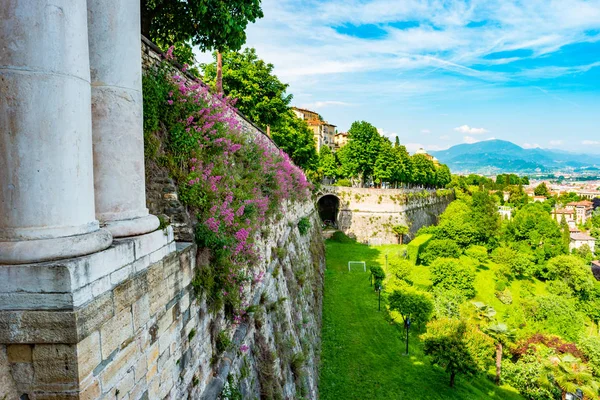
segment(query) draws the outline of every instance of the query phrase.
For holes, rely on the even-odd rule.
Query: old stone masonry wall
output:
[[[410,229],[409,234],[404,236],[404,242],[408,242],[421,227],[436,224],[439,217],[454,198],[454,193],[450,190],[419,190],[358,188],[325,186],[321,189],[320,198],[327,195],[333,195],[339,199],[336,222],[338,229],[362,242],[376,245],[397,243],[398,238],[392,231],[393,225],[407,225]]]
[[[240,324],[234,325],[226,321],[223,315],[210,313],[202,296],[195,293],[191,282],[199,268],[209,268],[194,244],[174,242],[171,228],[155,232],[142,241],[120,240],[103,253],[52,265],[53,272],[40,278],[49,280],[46,290],[51,288],[54,280],[55,302],[46,310],[0,310],[0,399],[131,399],[214,399],[223,393],[241,392],[245,398],[317,398],[324,250],[317,215],[311,203],[290,205],[285,211],[285,218],[264,229],[258,247],[263,261],[254,272],[265,276],[250,289],[254,312]],[[36,269],[41,271],[47,265],[26,265],[13,272],[2,270],[2,280],[11,279],[22,282],[21,298],[35,303],[36,294],[27,292],[27,280]],[[82,287],[73,293],[84,303],[71,310],[61,310],[67,289],[60,295],[56,278],[71,276],[69,285]],[[305,215],[310,218],[312,227],[306,235],[299,234],[296,222]],[[125,265],[106,276],[103,272],[113,270],[113,265]],[[8,308],[7,295],[3,295],[2,306]]]

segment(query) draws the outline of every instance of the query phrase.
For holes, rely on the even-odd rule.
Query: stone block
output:
[[[132,265],[132,267],[135,273],[138,273],[142,271],[145,271],[151,264],[149,255],[140,258],[135,261]]]
[[[125,397],[131,390],[135,384],[135,377],[133,369],[129,368],[125,373],[121,380],[116,385],[114,389],[113,389],[115,393],[119,394],[114,397],[120,399]]]
[[[112,318],[115,314],[113,303],[113,297],[112,292],[108,292],[95,299],[90,303],[83,307],[75,311],[78,333],[80,340],[90,335],[94,331],[99,329],[104,324]]]
[[[133,270],[133,263],[132,263],[121,268],[110,274],[110,281],[113,286],[119,284],[127,279],[131,274]]]
[[[122,344],[133,337],[133,325],[132,314],[130,310],[123,310],[118,313],[101,327],[100,331],[102,355],[102,359],[106,359],[110,354]]]
[[[100,398],[101,394],[100,385],[98,380],[97,379],[93,379],[90,384],[86,387],[82,389],[79,400],[95,400],[99,398]]]
[[[111,290],[112,286],[110,276],[106,276],[104,277],[99,279],[91,283],[91,285],[92,293],[93,297],[98,297],[110,290]]]
[[[126,376],[128,369],[132,366],[136,359],[137,353],[137,347],[133,341],[123,349],[117,353],[113,361],[109,363],[100,375],[103,391],[106,392],[111,389]]]
[[[160,339],[164,332],[168,330],[173,323],[173,308],[169,308],[158,320],[158,328],[157,335]]]
[[[76,320],[73,312],[65,311],[0,311],[0,343],[10,344],[13,343],[77,343],[77,338]]]
[[[19,344],[15,345],[10,345],[6,346],[7,355],[8,359],[8,362],[13,363],[31,363],[33,359],[32,358],[32,351],[33,347],[30,345],[22,345]]]
[[[75,388],[78,386],[78,376],[77,353],[75,345],[55,344],[36,344],[33,349],[33,363],[36,385],[43,384],[55,385],[60,384],[66,384]]]
[[[145,273],[141,273],[132,278],[125,281],[113,289],[115,309],[118,312],[131,307],[137,300],[147,292],[147,281]]]
[[[138,259],[152,253],[165,246],[169,243],[169,235],[162,230],[158,230],[151,233],[139,236],[133,239],[123,239],[126,240],[130,240],[133,242],[135,251],[135,258]]]
[[[13,378],[18,387],[27,387],[33,383],[34,379],[34,371],[32,363],[12,363],[10,366],[12,378]]]
[[[137,382],[134,387],[129,393],[129,399],[132,400],[141,400],[144,398],[147,400],[148,393],[147,395],[148,386],[145,380],[142,380]]]
[[[103,277],[107,276],[126,265],[133,263],[135,259],[134,246],[132,240],[114,240],[112,245],[106,250],[66,262],[65,266],[70,270],[71,276],[72,291],[85,286]]]
[[[65,266],[54,263],[39,263],[41,264],[23,265],[16,265],[0,268],[0,293],[26,292],[33,293],[67,293],[71,291],[71,285],[70,272]]]
[[[69,293],[36,293],[20,292],[18,293],[0,293],[0,310],[60,310],[71,309],[73,304],[73,295]]]
[[[77,350],[79,374],[79,380],[81,381],[84,379],[101,363],[102,359],[100,347],[100,333],[97,330],[77,344]]]
[[[145,354],[142,354],[136,362],[134,368],[135,377],[135,381],[136,383],[142,380],[145,382],[146,375],[148,370],[147,358]]]
[[[153,343],[155,344],[151,345],[147,352],[147,365],[151,365],[157,362],[160,353],[159,352],[158,343]]]
[[[132,310],[133,314],[134,331],[136,331],[145,325],[149,320],[150,318],[150,310],[149,295],[145,294],[133,304]]]

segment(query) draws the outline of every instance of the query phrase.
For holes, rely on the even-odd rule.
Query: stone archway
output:
[[[318,199],[317,206],[319,215],[323,223],[326,225],[332,226],[336,228],[338,227],[338,218],[340,207],[340,199],[335,195],[331,194],[327,194]]]

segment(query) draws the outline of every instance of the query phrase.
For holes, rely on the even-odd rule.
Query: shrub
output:
[[[600,376],[600,337],[596,336],[584,336],[579,339],[579,348],[587,359],[589,364],[595,376]]]
[[[351,238],[341,231],[335,231],[329,240],[334,242],[343,243],[355,243],[356,241],[357,240]]]
[[[438,287],[433,290],[434,298],[434,315],[438,318],[453,318],[455,319],[460,318],[460,307],[466,300],[466,298],[462,291],[455,289],[445,289]]]
[[[351,187],[352,185],[350,180],[345,178],[340,178],[342,179],[338,179],[334,185],[335,186],[347,187]]]
[[[446,258],[439,258],[431,264],[430,270],[433,286],[446,290],[453,289],[459,290],[466,298],[471,298],[475,296],[476,292],[474,284],[475,278],[475,272],[471,266],[458,259]]]
[[[394,258],[389,260],[389,271],[396,279],[407,282],[407,283],[412,284],[412,282],[410,278],[413,267],[413,265],[410,261],[397,258]]]
[[[473,245],[466,249],[465,254],[470,257],[475,259],[481,263],[485,263],[487,262],[489,257],[488,255],[487,248],[483,246],[475,245]]]
[[[408,254],[408,258],[416,262],[420,253],[425,247],[427,243],[433,236],[429,234],[425,234],[427,235],[422,235],[418,236],[409,243],[407,252]]]
[[[302,236],[306,235],[311,227],[311,225],[310,221],[308,217],[302,217],[299,221],[297,225],[299,231]]]
[[[435,239],[428,242],[423,250],[419,252],[418,259],[418,263],[426,265],[430,265],[435,260],[439,258],[458,258],[463,253],[455,241],[448,239]]]

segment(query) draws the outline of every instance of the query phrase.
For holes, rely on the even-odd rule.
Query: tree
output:
[[[404,290],[394,290],[393,293],[388,296],[388,302],[390,311],[395,311],[399,313],[403,320],[406,333],[406,352],[408,355],[408,346],[409,330],[411,323],[415,323],[419,324],[425,323],[430,319],[433,309],[433,303],[428,294],[416,290],[411,287],[408,287]]]
[[[451,182],[452,178],[452,176],[450,170],[448,166],[444,164],[442,164],[437,168],[436,173],[436,186],[439,187],[445,187]]]
[[[142,33],[153,40],[161,42],[182,43],[186,45],[190,40],[192,44],[199,46],[202,51],[217,50],[217,61],[216,86],[217,92],[222,93],[221,78],[221,53],[227,50],[238,51],[246,41],[246,28],[249,22],[254,22],[263,15],[259,0],[141,0],[142,25]]]
[[[545,182],[541,182],[534,190],[534,194],[537,196],[543,196],[547,198],[550,197],[550,192]]]
[[[273,65],[264,61],[257,56],[255,49],[247,49],[240,53],[231,51],[223,53],[222,82],[223,91],[227,96],[236,99],[236,106],[240,112],[260,127],[264,129],[270,125],[274,130],[283,129],[290,124],[289,105],[293,96],[286,93],[288,85],[281,82],[273,72]],[[218,64],[214,63],[202,65],[204,77],[207,82],[215,82],[218,74]]]
[[[496,342],[496,384],[499,385],[500,383],[502,363],[503,350],[503,346],[508,344],[515,338],[515,334],[514,330],[509,329],[507,325],[502,323],[498,323],[487,326],[483,331]]]
[[[323,176],[333,178],[337,177],[338,173],[338,164],[335,155],[331,150],[329,146],[322,146],[319,153],[319,167],[321,172]]]
[[[444,368],[450,376],[450,387],[454,387],[456,375],[460,374],[472,376],[485,371],[491,363],[494,351],[494,341],[475,327],[463,321],[444,318],[427,323],[427,333],[421,336],[424,347],[424,353],[431,357],[432,363]]]
[[[348,142],[344,149],[344,158],[340,157],[343,167],[352,177],[359,176],[363,184],[373,173],[374,167],[380,152],[381,144],[381,137],[373,125],[364,121],[356,121],[351,126],[348,132]]]
[[[496,238],[500,227],[500,217],[497,211],[497,205],[495,199],[491,196],[487,190],[483,189],[473,193],[471,206],[472,212],[472,223],[478,235],[477,241],[482,244],[487,243],[491,240]]]
[[[416,154],[411,157],[414,166],[413,173],[413,183],[425,186],[431,186],[435,185],[436,169],[434,163],[428,158],[422,154]]]
[[[467,298],[471,298],[475,296],[476,290],[474,285],[475,275],[473,268],[460,260],[451,258],[439,258],[432,262],[430,268],[431,278],[434,288],[437,287],[448,290],[449,289],[456,289],[461,291]]]
[[[305,122],[297,117],[290,109],[282,113],[282,117],[276,128],[271,131],[271,135],[274,142],[284,151],[288,154],[295,164],[305,170],[316,171],[319,165],[319,158],[316,151],[316,146],[313,137],[313,133]]]
[[[384,182],[393,182],[398,174],[396,172],[398,161],[390,140],[382,136],[381,140],[379,153],[376,159],[373,171],[374,181],[380,184]]]
[[[450,239],[434,239],[429,241],[424,249],[419,253],[418,262],[425,265],[431,265],[436,259],[445,257],[446,258],[459,258],[462,252],[457,243]]]
[[[398,244],[402,245],[403,243],[403,236],[409,233],[409,227],[405,225],[396,225],[392,227],[392,232],[397,236],[398,240]]]

